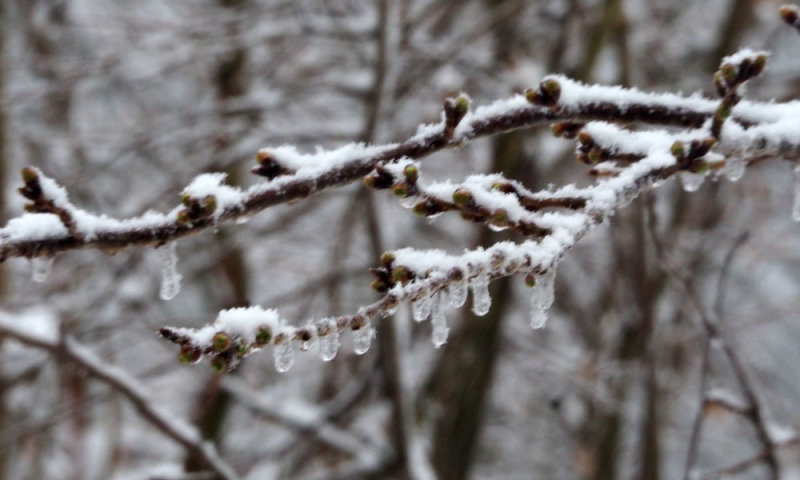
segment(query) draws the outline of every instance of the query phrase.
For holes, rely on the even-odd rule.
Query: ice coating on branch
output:
[[[483,273],[471,280],[470,285],[472,291],[473,299],[472,310],[475,315],[480,316],[486,315],[489,311],[491,306],[491,298],[488,287],[489,285],[489,276]]]
[[[686,171],[682,171],[679,175],[683,190],[687,192],[694,192],[698,190],[703,183],[705,178],[705,173],[697,173]]]
[[[340,344],[340,332],[336,327],[335,322],[328,320],[326,326],[328,334],[324,335],[320,335],[319,339],[320,349],[320,356],[323,361],[327,362],[333,360],[337,355]]]
[[[159,294],[161,299],[167,301],[172,299],[180,292],[182,277],[177,271],[177,263],[178,259],[176,251],[176,243],[172,242],[157,250],[161,258],[162,266],[162,275]]]
[[[546,326],[548,315],[547,311],[552,305],[554,301],[555,271],[555,266],[542,274],[536,276],[534,285],[531,289],[531,319],[530,324],[533,329],[540,329]]]
[[[466,279],[462,278],[462,279],[451,282],[448,288],[448,292],[447,296],[448,304],[451,308],[460,308],[466,301],[468,292]]]
[[[47,257],[43,256],[41,257],[35,257],[31,259],[32,269],[32,280],[36,283],[41,283],[45,282],[51,273],[54,257]]]
[[[441,291],[432,298],[431,322],[432,328],[432,342],[436,348],[441,347],[446,341],[449,335],[449,327],[447,326],[447,322],[445,310],[445,305],[447,302],[447,294],[443,291]]]
[[[793,180],[794,184],[793,187],[794,193],[792,211],[792,219],[796,222],[800,222],[800,165],[796,165],[793,169]]]
[[[354,352],[357,355],[363,355],[369,350],[372,340],[375,336],[375,330],[367,320],[365,324],[359,328],[352,331],[353,338]]]
[[[428,292],[424,292],[419,298],[412,300],[411,305],[413,319],[417,322],[421,322],[427,319],[431,315],[432,300],[430,295]]]
[[[294,365],[294,349],[291,340],[286,336],[282,336],[279,341],[276,337],[276,342],[273,351],[275,366],[276,370],[280,373],[285,373]]]

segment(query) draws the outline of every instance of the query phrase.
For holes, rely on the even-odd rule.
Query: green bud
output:
[[[394,282],[398,282],[402,284],[405,284],[409,282],[411,278],[411,274],[410,270],[406,267],[402,266],[399,266],[392,269],[391,273],[391,277]]]
[[[374,189],[376,180],[374,176],[370,175],[368,175],[363,178],[363,183],[367,188]]]
[[[212,339],[212,345],[214,350],[218,352],[222,352],[228,349],[231,345],[231,336],[224,332],[217,332]]]
[[[413,183],[417,181],[419,173],[418,168],[414,165],[407,165],[404,169],[404,175],[407,181]]]
[[[504,209],[498,209],[493,212],[490,222],[494,225],[501,226],[506,226],[508,222],[508,212]]]
[[[672,155],[678,159],[682,159],[684,156],[684,148],[682,143],[678,141],[677,141],[672,144],[671,151]]]
[[[31,183],[38,180],[38,172],[34,168],[30,167],[26,167],[21,170],[22,179],[26,184]]]
[[[192,201],[192,197],[188,194],[183,194],[181,197],[181,201],[184,206],[190,206]]]
[[[469,110],[470,105],[470,101],[468,97],[464,95],[459,95],[455,100],[455,111],[461,116],[465,115]]]
[[[560,95],[561,91],[560,84],[556,80],[551,78],[544,81],[540,83],[540,89],[549,96],[553,98],[553,104],[557,101]]]
[[[534,275],[529,273],[525,277],[525,282],[527,286],[533,288],[536,284],[536,280]]]
[[[209,195],[204,198],[203,203],[203,210],[206,215],[210,215],[214,213],[217,207],[217,202],[215,196]]]
[[[187,210],[183,209],[177,213],[177,217],[176,219],[177,223],[181,224],[182,225],[186,225],[190,223],[191,221]]]
[[[457,188],[454,192],[452,197],[455,204],[461,206],[467,205],[472,199],[472,195],[470,191],[466,189],[462,188]]]
[[[385,266],[389,266],[395,261],[396,257],[394,253],[392,252],[385,252],[381,255],[380,260],[381,264]]]
[[[794,26],[798,21],[799,16],[797,7],[790,5],[784,5],[779,8],[779,13],[782,19],[788,24]]]
[[[236,344],[235,349],[237,355],[241,357],[245,356],[249,351],[249,347],[246,343],[242,342],[240,342]]]
[[[221,355],[217,355],[212,358],[210,362],[211,367],[215,372],[220,373],[225,373],[228,369],[228,359]]]
[[[255,345],[259,347],[263,347],[268,344],[269,344],[272,339],[272,331],[270,327],[266,325],[262,325],[258,327],[255,336]]]
[[[385,282],[381,279],[376,279],[370,284],[371,288],[377,292],[382,293],[386,292],[388,289],[388,287]]]
[[[408,196],[409,191],[407,183],[401,181],[396,183],[392,186],[392,190],[395,196],[400,198],[404,198]]]
[[[592,148],[587,154],[587,159],[589,163],[594,165],[603,161],[606,156],[604,151],[598,148]]]
[[[413,213],[421,217],[426,217],[430,214],[427,202],[419,202],[413,205],[412,209]]]
[[[178,361],[182,364],[188,365],[189,364],[193,364],[200,360],[201,356],[201,350],[189,345],[183,345],[178,354]]]
[[[738,74],[738,69],[733,65],[726,63],[721,66],[720,71],[724,79],[730,84],[735,81]]]

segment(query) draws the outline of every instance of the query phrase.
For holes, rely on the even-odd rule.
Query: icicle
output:
[[[684,191],[689,192],[694,192],[698,190],[704,181],[705,177],[705,173],[695,173],[687,171],[680,172],[680,178]]]
[[[54,257],[41,256],[31,258],[32,268],[32,280],[37,283],[44,283],[49,276],[53,266]]]
[[[800,165],[796,165],[793,170],[794,184],[794,198],[792,210],[792,219],[796,222],[800,222]]]
[[[333,360],[337,354],[339,348],[340,342],[339,338],[340,334],[339,330],[334,322],[329,322],[329,327],[330,329],[326,335],[320,337],[320,355],[323,361],[327,362]]]
[[[447,304],[452,308],[460,308],[467,300],[467,285],[466,274],[462,273],[461,280],[457,280],[451,283],[447,288]]]
[[[475,315],[481,316],[485,315],[489,312],[491,305],[491,297],[488,289],[489,281],[489,276],[486,274],[481,274],[473,279],[470,285],[472,291],[473,299],[472,310]]]
[[[294,362],[294,352],[291,340],[284,334],[282,339],[280,342],[276,337],[276,343],[273,352],[276,370],[281,373],[287,372],[292,366]]]
[[[548,271],[536,277],[536,284],[532,287],[531,296],[531,319],[530,324],[533,329],[539,329],[545,327],[548,317],[547,310],[551,307],[554,301],[555,267],[551,267]]]
[[[370,348],[372,339],[375,337],[375,330],[371,325],[367,319],[364,325],[357,329],[352,331],[354,348],[354,353],[358,355],[364,355]]]
[[[436,348],[441,347],[447,340],[449,333],[445,311],[445,305],[447,301],[447,294],[442,290],[437,296],[432,299],[431,321],[432,325],[432,341]]]
[[[448,305],[452,308],[460,308],[466,302],[467,294],[467,281],[462,277],[462,279],[451,283],[448,288]]]
[[[158,249],[159,254],[162,262],[162,277],[160,289],[160,298],[163,300],[170,300],[176,296],[180,291],[182,276],[177,271],[176,267],[178,259],[176,252],[176,243],[172,242],[165,246]]]
[[[412,316],[416,322],[421,322],[425,320],[430,316],[431,310],[431,298],[428,292],[424,292],[422,297],[412,300],[411,304],[412,310]]]
[[[728,158],[725,162],[725,167],[723,168],[723,172],[727,179],[732,182],[737,182],[743,175],[745,171],[746,167],[746,163],[743,157],[737,157]]]

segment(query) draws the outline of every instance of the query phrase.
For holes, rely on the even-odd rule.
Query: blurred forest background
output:
[[[800,341],[800,228],[791,221],[791,165],[767,161],[751,168],[740,182],[710,181],[691,195],[673,181],[639,199],[576,247],[559,266],[552,319],[544,331],[528,327],[528,296],[519,277],[494,282],[492,312],[478,319],[466,307],[451,315],[451,340],[437,351],[406,309],[379,325],[375,346],[364,356],[354,356],[346,344],[333,363],[302,353],[291,371],[278,375],[269,354],[252,355],[232,375],[216,375],[205,365],[179,366],[173,346],[155,337],[161,325],[202,326],[222,308],[257,304],[272,307],[296,322],[350,312],[375,299],[368,270],[385,250],[407,246],[458,251],[510,237],[445,216],[432,223],[405,210],[389,195],[355,185],[261,213],[244,224],[231,224],[181,241],[177,248],[184,289],[170,302],[159,300],[160,259],[153,249],[132,249],[111,257],[95,250],[60,254],[46,283],[33,283],[28,260],[8,260],[0,269],[1,310],[26,328],[66,334],[143,382],[152,403],[195,424],[242,476],[249,479],[612,479],[745,478],[800,478],[800,450],[794,429],[798,424]],[[175,206],[182,187],[201,171],[226,171],[232,184],[249,185],[255,151],[267,145],[295,144],[304,151],[356,141],[382,143],[406,138],[419,124],[438,120],[443,98],[464,90],[480,105],[536,85],[543,74],[559,72],[584,81],[638,87],[644,90],[713,93],[711,78],[722,57],[745,45],[773,52],[766,73],[751,84],[746,96],[760,100],[797,98],[800,91],[800,37],[777,17],[778,2],[763,0],[239,0],[187,1],[0,0],[0,216],[4,222],[21,211],[19,169],[32,164],[64,185],[78,206],[122,218]],[[0,354],[0,479],[211,479],[201,461],[140,416],[119,392],[67,359],[5,340]],[[426,175],[457,180],[472,172],[501,172],[534,188],[591,181],[573,159],[574,143],[553,138],[548,129],[532,129],[481,140],[425,159]],[[697,319],[715,314],[757,400],[756,415],[719,343],[709,341]]]

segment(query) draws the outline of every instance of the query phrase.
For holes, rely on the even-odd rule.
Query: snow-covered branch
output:
[[[535,193],[499,174],[471,176],[459,184],[444,182],[424,183],[420,164],[407,156],[376,164],[363,183],[374,189],[391,189],[401,202],[419,215],[431,218],[449,211],[459,211],[463,219],[483,223],[495,230],[512,229],[528,238],[520,243],[500,242],[487,249],[479,249],[454,255],[439,250],[421,251],[409,248],[383,254],[372,288],[385,294],[381,300],[360,309],[356,314],[313,321],[302,327],[294,327],[275,311],[252,307],[222,311],[216,321],[201,328],[161,328],[162,336],[181,346],[180,360],[192,364],[207,355],[216,371],[226,371],[235,367],[243,356],[272,345],[278,371],[287,371],[294,362],[295,343],[302,352],[313,348],[318,340],[321,357],[328,361],[336,355],[341,331],[352,331],[356,354],[366,353],[374,333],[370,320],[392,315],[400,302],[409,301],[415,321],[432,320],[432,341],[438,348],[449,336],[445,310],[464,305],[468,289],[472,290],[474,314],[485,315],[491,304],[487,285],[495,279],[521,273],[532,290],[531,327],[544,327],[553,298],[554,276],[559,261],[572,246],[594,227],[601,224],[643,192],[657,186],[676,174],[681,174],[686,191],[695,191],[711,171],[737,181],[746,166],[745,156],[791,156],[797,151],[795,104],[755,104],[739,101],[738,88],[763,70],[767,58],[765,53],[747,50],[725,58],[714,80],[722,101],[649,94],[612,87],[585,86],[562,77],[548,77],[523,96],[488,108],[492,111],[541,112],[543,107],[557,118],[554,135],[578,139],[577,160],[594,166],[593,173],[605,169],[596,184],[582,189],[571,185]],[[703,125],[684,131],[653,130],[631,131],[604,121],[583,122],[586,108],[616,109],[619,121],[637,119],[635,112],[645,104],[664,107],[671,115],[666,123],[687,123],[687,111],[702,112]],[[498,118],[482,109],[469,114],[465,96],[446,102],[442,134],[458,144],[473,137],[480,118]],[[275,152],[260,151],[258,172],[272,179],[294,174],[305,166],[294,150],[285,147]],[[523,100],[535,106],[510,106]],[[467,127],[458,126],[461,115]]]
[[[133,246],[160,245],[194,234],[221,223],[252,215],[269,207],[294,201],[362,179],[376,168],[403,159],[419,159],[445,148],[460,146],[473,139],[518,129],[563,122],[582,123],[592,121],[631,122],[669,126],[699,127],[715,113],[719,103],[697,95],[655,94],[617,87],[582,84],[560,76],[544,79],[539,89],[469,111],[468,100],[464,97],[448,101],[441,123],[419,126],[418,133],[401,143],[376,146],[354,144],[304,155],[291,146],[259,150],[253,172],[268,179],[245,190],[224,184],[225,175],[220,173],[199,175],[181,193],[182,204],[166,213],[147,212],[139,217],[120,219],[85,211],[71,204],[63,187],[34,168],[24,169],[22,195],[33,201],[26,214],[12,219],[0,231],[0,261],[13,257],[45,257],[69,250],[91,248],[114,252]],[[757,150],[764,154],[796,154],[799,142],[790,131],[776,133],[775,129],[800,109],[797,103],[752,103],[743,101],[737,107],[731,123],[741,141],[726,145],[727,150]]]

